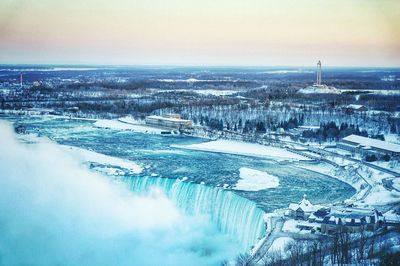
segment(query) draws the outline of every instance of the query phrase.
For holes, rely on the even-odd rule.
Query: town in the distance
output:
[[[128,184],[129,190],[143,194],[156,193],[149,188],[157,185],[168,199],[172,200],[185,215],[206,215],[218,230],[218,234],[227,235],[239,243],[233,257],[220,262],[224,265],[385,265],[399,258],[400,244],[400,68],[371,68],[327,67],[319,60],[311,67],[155,67],[68,65],[0,65],[0,119],[12,125],[16,139],[25,145],[44,145],[49,142],[64,148],[66,153],[78,158],[90,171],[106,177],[112,182]],[[201,246],[204,255],[211,251]]]

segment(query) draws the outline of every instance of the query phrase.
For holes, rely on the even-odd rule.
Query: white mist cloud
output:
[[[147,197],[135,195],[121,184],[112,183],[107,178],[90,171],[56,145],[52,143],[23,144],[16,141],[13,130],[9,124],[0,121],[0,265],[218,265],[221,260],[231,258],[239,249],[229,238],[220,235],[205,217],[188,217],[179,212],[170,200],[156,190]]]

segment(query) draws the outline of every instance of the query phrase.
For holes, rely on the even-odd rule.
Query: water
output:
[[[338,180],[313,172],[298,168],[294,165],[281,165],[273,161],[250,157],[197,151],[181,150],[170,146],[175,144],[186,145],[206,141],[198,138],[183,136],[169,136],[151,135],[125,131],[97,128],[90,121],[78,121],[45,117],[4,116],[1,117],[23,126],[30,133],[34,133],[51,138],[61,144],[76,146],[112,156],[120,157],[134,161],[142,165],[145,170],[138,176],[125,176],[124,180],[134,191],[142,193],[156,183],[180,207],[189,214],[204,214],[209,215],[211,219],[223,233],[233,235],[246,247],[250,247],[262,235],[263,227],[261,216],[263,212],[285,207],[291,202],[298,202],[305,193],[312,202],[321,203],[344,200],[354,194],[355,190],[347,184]],[[234,185],[239,178],[239,170],[242,166],[264,171],[280,178],[280,187],[254,192],[222,190],[223,184]],[[188,178],[186,182],[175,182],[184,177]]]
[[[261,209],[257,208],[256,204],[229,191],[225,191],[219,188],[179,181],[175,179],[161,178],[137,177],[126,177],[125,180],[133,191],[146,193],[154,186],[161,188],[169,198],[173,200],[179,208],[185,211],[185,213],[197,216],[207,214],[222,233],[236,236],[246,251],[257,242],[263,235],[265,228],[262,217],[264,213]]]

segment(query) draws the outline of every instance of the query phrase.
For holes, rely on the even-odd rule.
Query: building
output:
[[[383,215],[375,209],[347,207],[348,208],[338,208],[332,209],[330,213],[324,217],[321,223],[321,233],[325,233],[330,234],[338,231],[345,230],[352,233],[359,232],[363,230],[367,230],[372,231],[376,230],[383,225],[385,221]]]
[[[146,125],[170,129],[183,130],[192,128],[192,121],[190,120],[181,119],[180,115],[178,114],[167,114],[169,115],[161,116],[157,116],[155,115],[146,117],[145,120]]]
[[[308,200],[306,195],[304,195],[302,200],[298,203],[293,203],[289,204],[289,216],[295,219],[302,220],[307,220],[310,216],[313,213],[319,210],[319,209],[323,207],[319,205],[314,205]]]
[[[317,223],[322,223],[322,222],[326,216],[330,213],[330,208],[323,207],[323,208],[318,209],[318,210],[310,215],[308,219],[310,221],[308,222]]]
[[[351,114],[355,112],[364,112],[368,111],[368,108],[366,106],[362,105],[352,104],[350,104],[348,105],[344,107],[343,106],[343,111],[347,113],[347,114]]]
[[[321,77],[322,71],[321,67],[322,65],[320,59],[317,64],[317,75],[316,84],[314,85],[319,86],[321,86],[321,81],[322,83]]]
[[[354,153],[359,153],[365,155],[369,154],[382,155],[388,154],[392,157],[400,157],[400,145],[385,141],[360,136],[356,135],[351,135],[342,139],[337,145],[337,147]]]

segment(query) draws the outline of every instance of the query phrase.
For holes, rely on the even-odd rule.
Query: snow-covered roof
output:
[[[188,120],[177,118],[166,117],[162,116],[152,115],[150,116],[145,117],[147,118],[161,120],[173,122],[191,122],[191,120]]]
[[[357,110],[363,108],[361,107],[365,107],[362,105],[354,104],[350,104],[346,107],[351,108]]]
[[[305,195],[303,198],[298,204],[294,203],[289,204],[289,209],[295,211],[299,208],[301,208],[304,212],[308,213],[316,211],[322,207],[318,205],[313,205],[307,198]]]
[[[356,135],[351,135],[344,138],[342,139],[345,141],[356,143],[365,147],[369,146],[373,148],[376,148],[389,151],[391,152],[400,153],[400,145],[385,141],[378,140],[360,136]]]
[[[341,92],[337,89],[333,87],[325,85],[312,85],[314,86],[309,86],[305,88],[303,88],[298,91],[299,93],[308,94],[314,93],[318,94],[322,94],[326,93],[331,94],[340,94]]]

